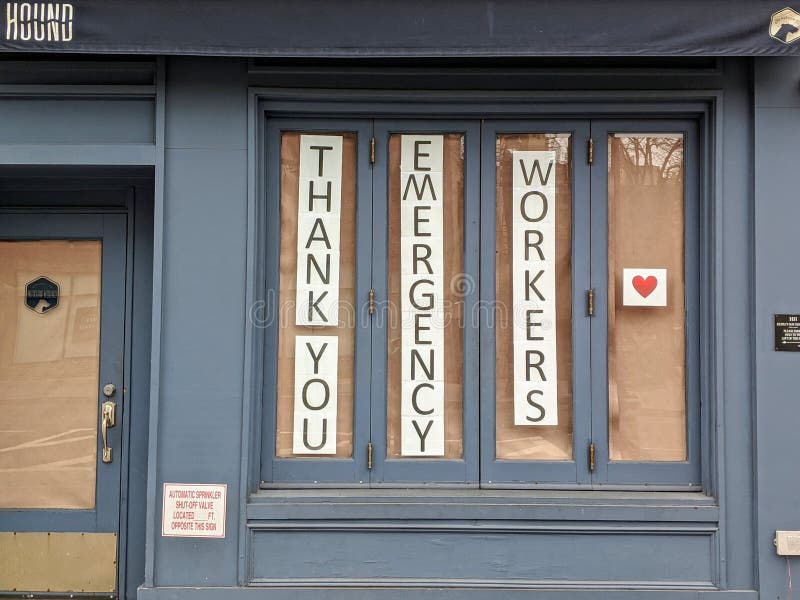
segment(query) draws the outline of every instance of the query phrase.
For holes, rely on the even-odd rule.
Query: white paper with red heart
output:
[[[667,269],[650,269],[624,268],[623,273],[623,306],[662,307],[667,306]]]

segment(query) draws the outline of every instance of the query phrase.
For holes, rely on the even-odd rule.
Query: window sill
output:
[[[273,489],[260,491],[252,495],[247,506],[247,521],[280,520],[364,520],[403,519],[426,520],[527,520],[649,522],[711,523],[719,520],[719,509],[715,499],[698,492],[506,490],[444,489],[371,489]]]

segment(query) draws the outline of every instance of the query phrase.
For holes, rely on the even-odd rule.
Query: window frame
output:
[[[588,119],[563,120],[547,119],[484,121],[482,146],[481,235],[481,305],[489,308],[481,313],[481,356],[488,356],[488,364],[481,364],[481,488],[513,488],[579,486],[590,483],[590,473],[586,449],[590,441],[589,405],[590,394],[588,377],[578,377],[589,370],[589,318],[585,311],[585,295],[589,285],[589,244],[590,234],[589,211],[589,165],[580,158],[589,138],[590,124]],[[493,325],[496,284],[496,196],[497,192],[496,141],[499,134],[528,134],[571,133],[572,205],[572,312],[573,456],[569,461],[513,460],[496,458],[496,333]]]
[[[371,230],[372,224],[371,199],[366,197],[371,190],[372,173],[369,163],[369,146],[373,125],[370,119],[310,118],[268,118],[265,128],[265,205],[266,226],[264,255],[265,265],[263,281],[265,288],[264,298],[272,318],[265,328],[263,370],[265,383],[262,387],[263,425],[261,472],[261,487],[367,486],[369,481],[366,453],[360,450],[366,446],[370,432],[368,403],[357,400],[368,393],[371,324],[368,316],[359,310],[355,311],[354,333],[355,337],[353,423],[353,455],[349,458],[278,458],[276,454],[277,390],[277,354],[281,309],[279,305],[280,255],[281,144],[283,132],[324,133],[356,133],[356,234],[355,299],[366,298],[370,287],[372,252]]]
[[[475,487],[479,485],[479,463],[478,459],[479,429],[478,417],[479,395],[479,327],[472,320],[478,298],[480,277],[479,271],[480,123],[476,120],[454,120],[433,117],[429,119],[375,119],[376,158],[373,173],[373,219],[374,225],[373,284],[378,301],[388,299],[388,252],[389,140],[392,134],[437,133],[455,133],[464,135],[464,273],[478,283],[464,298],[464,315],[467,320],[462,341],[463,355],[462,365],[463,381],[462,412],[463,457],[459,459],[430,459],[424,458],[386,459],[387,436],[386,407],[387,319],[377,319],[373,324],[372,400],[374,461],[370,482],[372,487],[390,487],[413,485],[437,485]]]
[[[592,350],[591,355],[592,426],[596,457],[596,468],[592,478],[593,487],[628,485],[643,487],[654,485],[691,490],[702,489],[701,438],[701,303],[709,292],[701,286],[701,186],[703,166],[698,120],[657,118],[648,119],[598,119],[592,121],[592,132],[595,142],[595,159],[592,172],[592,285],[595,291],[595,315],[591,323]],[[684,135],[684,265],[686,429],[687,461],[609,461],[608,388],[608,306],[607,297],[608,275],[608,136],[614,133],[680,133]]]
[[[661,490],[687,490],[694,491],[703,490],[710,495],[716,493],[720,456],[716,454],[717,436],[712,424],[720,413],[721,405],[715,391],[715,383],[719,376],[716,372],[721,368],[711,342],[701,340],[699,344],[698,356],[711,365],[703,370],[698,365],[698,376],[697,380],[698,398],[711,394],[717,399],[714,406],[700,405],[698,412],[700,417],[697,423],[698,432],[702,434],[699,441],[696,466],[701,475],[701,485],[695,485],[651,483],[639,481],[633,482],[618,481],[602,483],[604,489]],[[670,121],[669,114],[677,113],[684,117],[688,114],[698,114],[698,119],[695,123],[698,133],[696,137],[698,149],[696,156],[702,163],[697,166],[698,177],[701,181],[701,190],[698,194],[699,203],[697,209],[700,216],[698,226],[705,224],[709,227],[718,225],[713,216],[713,203],[720,204],[718,193],[711,197],[712,182],[703,183],[700,173],[705,172],[708,167],[714,142],[712,127],[709,121],[711,113],[710,106],[700,102],[694,104],[688,102],[668,105],[658,104],[649,111],[640,109],[632,114],[644,114],[664,117]],[[282,97],[274,102],[266,102],[259,104],[259,110],[267,122],[274,122],[283,117],[295,124],[302,118],[288,115],[302,115],[305,110],[309,110],[314,114],[326,113],[335,124],[344,123],[344,117],[363,113],[365,104],[354,104],[353,106],[335,105],[325,101],[313,100],[299,109],[295,103],[285,101]],[[516,117],[524,118],[532,109],[535,113],[523,122],[529,123],[535,121],[556,123],[542,114],[550,114],[557,117],[572,114],[586,115],[586,108],[575,105],[570,107],[556,108],[550,104],[551,113],[543,106],[533,108],[519,103],[509,103],[502,105],[493,105],[488,109],[477,110],[460,106],[456,112],[480,119],[480,115],[492,115],[500,117],[507,114],[512,114]],[[706,281],[698,291],[698,304],[703,312],[699,313],[700,331],[709,331],[709,327],[718,326],[721,318],[714,312],[719,303],[718,295],[712,281]],[[433,104],[419,103],[410,106],[399,108],[387,108],[385,104],[379,104],[375,112],[368,112],[376,119],[381,115],[393,116],[395,112],[407,116],[408,111],[419,111],[421,107],[430,108],[431,112],[424,115],[426,121],[440,117],[442,112],[453,113]],[[262,454],[261,487],[307,487],[303,482],[277,483],[269,479],[272,472],[272,465],[268,463],[265,450],[274,449],[274,440],[261,445]],[[699,254],[702,261],[702,273],[715,269],[715,263],[711,262],[716,248],[713,244],[713,240],[706,241],[698,240]],[[269,368],[260,373],[253,373],[262,382],[255,385],[264,391],[261,395],[264,408],[256,407],[256,411],[265,413],[261,426],[266,426],[270,405],[267,403]],[[603,105],[595,114],[602,118],[606,115],[617,116],[623,112],[624,103]],[[573,489],[577,485],[562,484],[555,482],[536,482],[522,487],[543,487],[549,489]],[[308,484],[313,487],[351,487],[346,483],[336,482],[328,483]],[[274,433],[269,428],[261,433],[262,439],[274,438]],[[573,160],[579,159],[583,152],[576,145]],[[362,162],[362,140],[359,140],[359,170]],[[583,453],[576,443],[575,459],[579,458]],[[509,488],[518,487],[512,484],[501,484],[496,487]],[[577,483],[578,488],[587,489],[593,487]],[[264,246],[264,236],[260,236],[258,245]],[[482,487],[495,487],[493,482],[483,484]],[[268,144],[262,141],[257,147],[267,148]],[[261,187],[266,190],[269,186],[261,180]],[[582,302],[573,304],[576,309],[583,306]],[[358,458],[359,454],[354,444],[354,457]],[[596,306],[596,311],[603,311],[605,307]],[[689,367],[687,363],[687,384],[689,381]],[[482,425],[481,436],[485,433],[486,426]],[[262,161],[264,150],[260,150],[259,154]],[[263,261],[263,257],[256,259],[256,264]],[[594,119],[592,123],[599,123],[601,119]],[[262,275],[267,270],[260,266]],[[270,116],[270,111],[274,111],[275,117]],[[414,112],[415,117],[421,116],[418,112]],[[264,91],[256,91],[256,96]],[[605,189],[606,181],[600,189]],[[607,258],[603,253],[602,261]],[[467,98],[466,102],[475,102]],[[328,126],[327,131],[333,130]],[[261,179],[260,173],[256,178]],[[595,483],[600,484],[599,478]],[[573,198],[577,198],[575,191]],[[248,369],[246,368],[246,382]],[[595,385],[593,379],[591,387]],[[573,390],[577,392],[577,385]],[[257,429],[254,434],[258,436]]]

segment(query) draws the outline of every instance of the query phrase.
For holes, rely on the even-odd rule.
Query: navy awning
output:
[[[0,51],[220,55],[264,57],[382,57],[511,56],[752,56],[800,54],[800,2],[792,6],[776,0],[72,0],[68,2],[0,1]]]

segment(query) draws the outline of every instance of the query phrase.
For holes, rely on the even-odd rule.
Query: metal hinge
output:
[[[370,142],[370,164],[374,166],[376,158],[376,141],[374,137],[371,137]]]
[[[595,472],[595,445],[592,443],[590,443],[589,448],[589,468],[590,472]]]
[[[368,442],[367,447],[367,467],[369,471],[373,468],[373,444],[370,442]]]
[[[591,165],[593,164],[593,155],[594,151],[593,146],[594,146],[592,137],[588,138],[587,152],[587,156],[588,164]]]
[[[371,288],[369,292],[368,303],[369,314],[373,316],[375,309],[375,293],[373,288]]]
[[[594,316],[594,290],[590,288],[587,292],[587,310],[588,316]]]

